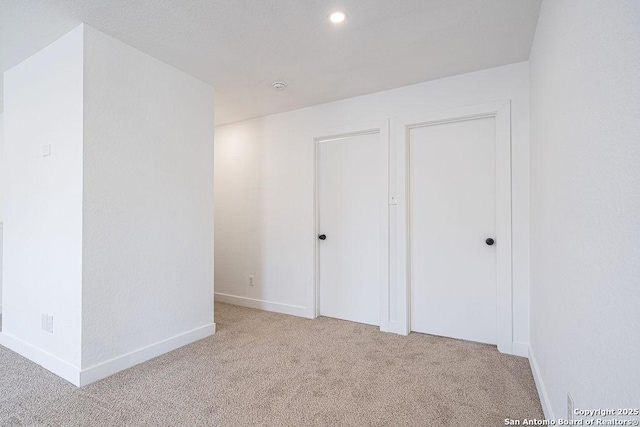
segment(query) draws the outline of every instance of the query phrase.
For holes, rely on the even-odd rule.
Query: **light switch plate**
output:
[[[50,144],[42,146],[42,156],[45,157],[51,156],[51,145]]]

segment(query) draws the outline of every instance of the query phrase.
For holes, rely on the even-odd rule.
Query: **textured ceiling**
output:
[[[0,0],[0,70],[4,71],[35,53],[82,22],[86,23],[142,51],[215,86],[216,90],[216,123],[221,124],[294,109],[439,78],[512,63],[528,59],[541,0],[134,0]],[[336,8],[348,12],[347,21],[338,27],[329,23],[326,16]],[[284,92],[274,92],[270,83],[275,80],[285,80],[289,86]]]

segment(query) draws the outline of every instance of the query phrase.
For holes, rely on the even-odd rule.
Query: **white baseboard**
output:
[[[78,387],[84,386],[159,356],[166,353],[214,334],[216,329],[215,322],[202,327],[192,330],[127,354],[115,358],[83,370],[67,363],[48,353],[4,332],[0,333],[0,344],[34,362]]]
[[[274,302],[265,301],[263,300],[244,297],[220,293],[214,293],[214,301],[240,306],[285,314],[309,318],[309,310],[305,307]]]
[[[520,342],[514,341],[512,344],[512,354],[518,356],[525,357],[529,358],[529,344],[524,342]]]
[[[539,368],[532,349],[529,345],[529,360],[532,372],[545,417],[547,419],[556,420],[551,407],[550,402],[542,377],[541,377]]]
[[[84,386],[159,356],[186,345],[215,334],[216,328],[215,322],[187,332],[132,352],[82,370],[80,374],[79,386]]]
[[[80,378],[81,370],[49,353],[3,331],[0,335],[0,344],[28,359],[75,385],[80,387]]]

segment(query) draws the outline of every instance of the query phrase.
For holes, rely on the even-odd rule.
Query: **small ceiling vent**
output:
[[[284,82],[280,81],[276,81],[272,83],[272,87],[277,91],[282,91],[286,89],[287,88],[287,84]]]

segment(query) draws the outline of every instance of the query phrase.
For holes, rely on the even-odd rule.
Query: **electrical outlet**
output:
[[[53,315],[42,313],[41,316],[41,326],[42,330],[47,331],[45,332],[53,333]]]
[[[567,418],[568,422],[573,420],[574,408],[574,403],[573,398],[570,393],[567,393]]]
[[[254,277],[253,275],[249,275],[248,278],[248,282],[249,286],[254,286]]]

